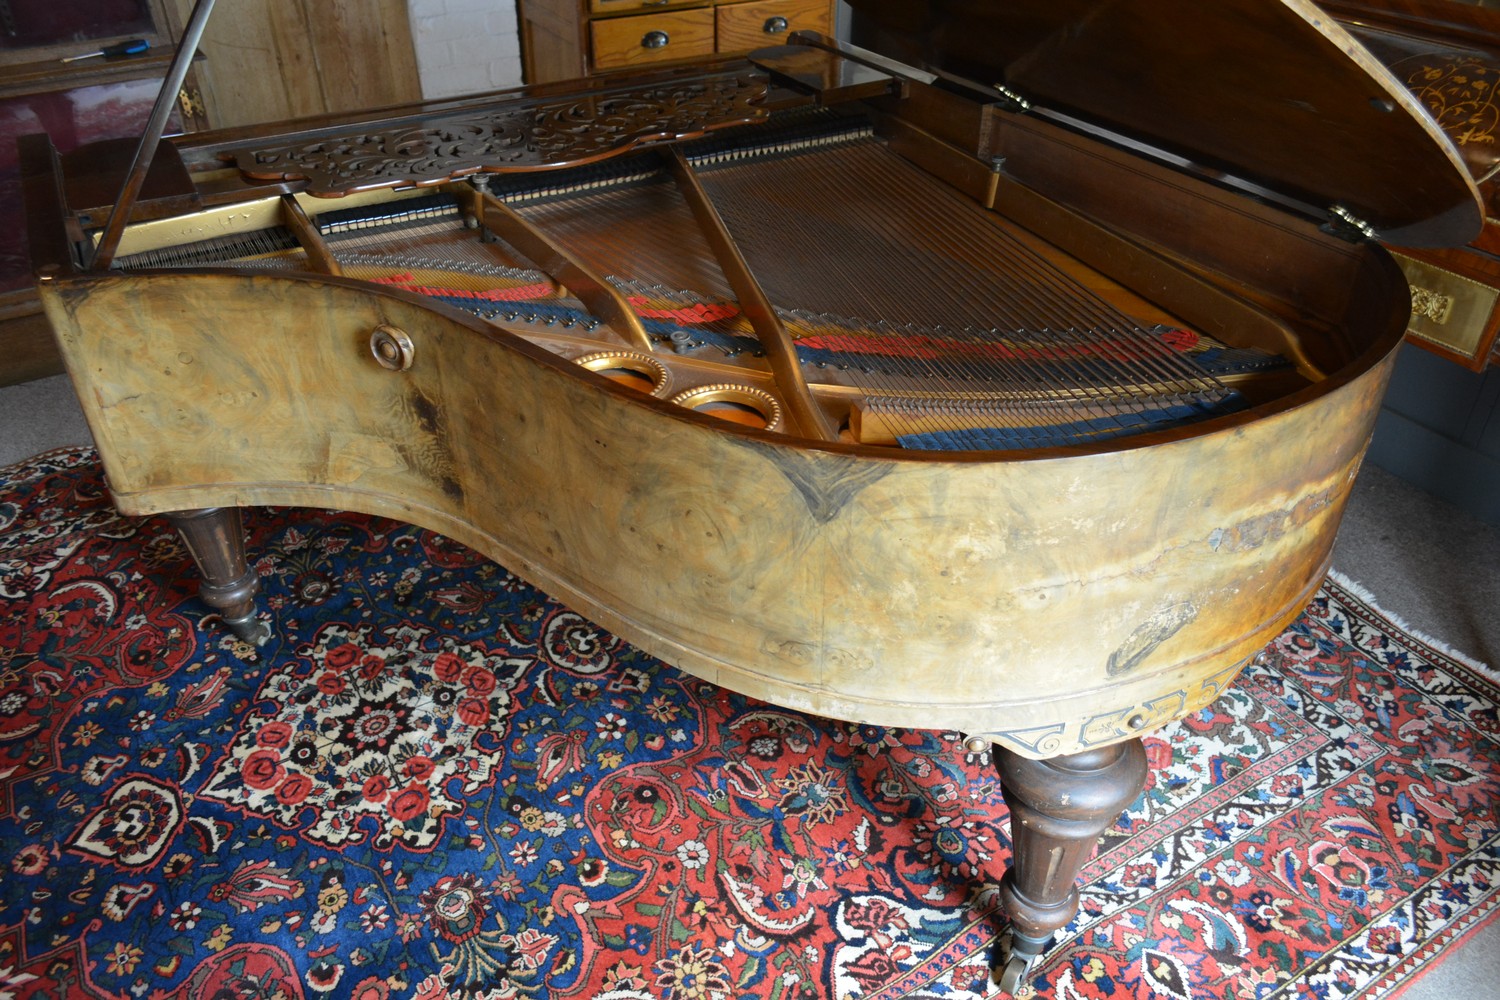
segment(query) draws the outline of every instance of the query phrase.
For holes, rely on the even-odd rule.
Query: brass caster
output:
[[[222,618],[223,624],[237,637],[241,640],[257,647],[264,645],[271,638],[271,625],[253,614],[245,618],[234,620]]]

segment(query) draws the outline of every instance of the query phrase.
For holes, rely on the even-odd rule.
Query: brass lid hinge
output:
[[[1032,103],[1016,91],[1001,83],[995,83],[992,88],[1001,96],[999,103],[1004,110],[1016,113],[1028,113],[1032,108]]]
[[[206,114],[206,108],[200,92],[183,87],[179,90],[177,98],[179,109],[184,117],[191,120],[202,119]]]
[[[1340,205],[1333,205],[1328,210],[1328,220],[1319,228],[1323,231],[1350,242],[1364,242],[1378,239],[1377,233],[1373,226],[1358,217]]]

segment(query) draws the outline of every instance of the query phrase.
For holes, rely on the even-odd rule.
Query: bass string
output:
[[[702,179],[753,270],[760,276],[772,301],[791,301],[847,316],[883,315],[885,322],[908,323],[920,317],[910,309],[912,298],[906,274],[872,266],[872,248],[859,245],[868,241],[848,240],[811,211],[798,210],[805,204],[821,200],[822,191],[803,189],[796,171],[773,170],[775,181],[770,191],[758,183],[734,183],[747,175],[758,180],[761,165],[748,169],[737,167],[710,172]],[[874,370],[862,370],[859,381],[865,390],[910,386],[914,381],[957,388],[956,373],[940,356],[928,359],[925,365],[907,364],[905,377],[889,378]],[[827,288],[864,287],[895,290],[895,295],[877,295],[855,302],[822,294]],[[930,397],[904,407],[906,419],[926,424],[930,412],[943,406]],[[793,190],[799,198],[786,211],[783,202]],[[857,335],[867,337],[876,333],[866,325]],[[857,355],[850,354],[850,364],[859,367]],[[880,283],[871,286],[871,277],[879,277]],[[774,168],[796,161],[778,161]]]
[[[876,309],[897,313],[895,319],[914,327],[923,317],[920,311],[906,311],[908,304],[922,302],[929,295],[918,295],[905,268],[870,267],[874,254],[869,240],[846,241],[830,240],[825,222],[803,208],[810,199],[802,198],[783,206],[781,197],[768,197],[753,184],[747,193],[742,186],[720,184],[721,176],[704,178],[752,265],[776,300],[813,301],[819,306],[868,314]],[[960,397],[983,398],[978,394],[957,389],[973,373],[938,356],[909,367],[906,378],[887,379],[874,372],[865,372],[864,388],[888,392],[916,385],[946,385],[952,389],[946,402],[931,392],[926,400],[907,394],[903,406],[909,418],[939,430],[943,413],[952,410]],[[818,290],[826,287],[895,288],[895,294],[872,306],[844,301],[818,301]],[[805,191],[800,178],[776,174],[775,192]],[[860,331],[865,336],[889,327],[889,317]],[[1057,420],[1067,415],[1060,404],[1054,404]],[[891,330],[892,335],[909,337],[909,331]],[[803,274],[811,274],[816,281],[802,281]],[[789,268],[793,277],[789,287],[785,277]],[[923,412],[934,414],[931,422],[924,419]],[[769,203],[783,211],[767,211]],[[818,171],[819,180],[827,176],[822,169]]]
[[[618,283],[633,282],[635,287],[654,284],[672,288],[691,288],[697,295],[728,297],[727,290],[715,274],[686,274],[682,261],[706,259],[709,255],[686,208],[672,186],[662,182],[645,193],[639,188],[622,191],[601,190],[544,206],[527,206],[527,216],[569,245],[592,244],[593,256],[605,270],[632,276]],[[787,214],[794,220],[805,214],[794,203],[792,213],[779,213],[772,227],[774,247],[783,252],[807,241],[788,237]],[[936,372],[956,385],[974,377],[971,365]],[[856,259],[860,254],[836,247],[818,252],[822,262]],[[1016,366],[1010,374],[1012,383],[1018,378],[1031,383],[1027,388],[1037,392],[1056,387],[1030,380],[1026,366]],[[870,286],[868,270],[848,283],[856,287]],[[758,214],[771,217],[764,209],[766,198],[753,197]],[[908,302],[931,298],[906,291],[903,295]],[[817,167],[813,174],[827,174],[826,167]],[[921,318],[920,314],[906,317],[914,324]],[[765,164],[755,164],[754,170],[764,172]],[[1121,381],[1117,376],[1098,380]]]
[[[1019,297],[1024,318],[1013,322],[1015,326],[1041,328],[1045,341],[1059,344],[1075,357],[1053,373],[1076,389],[1099,385],[1132,393],[1142,380],[1193,381],[1199,390],[1213,392],[1221,388],[1189,359],[1174,355],[1149,334],[1061,274],[1037,252],[1011,237],[992,216],[940,210],[942,199],[956,200],[957,194],[939,185],[876,145],[870,148],[878,173],[892,172],[897,178],[886,187],[898,193],[912,185],[927,184],[924,200],[937,207],[930,225],[922,218],[922,227],[935,233],[945,247],[971,247],[967,257],[1004,264],[989,273],[999,276],[991,282],[986,275],[974,289],[975,272],[962,267],[956,272],[972,284],[954,299],[977,303],[987,312],[1005,307],[1013,307]],[[1048,317],[1060,317],[1072,327],[1060,336],[1047,323]],[[875,181],[868,173],[854,186],[874,190]],[[1088,373],[1083,385],[1067,377],[1077,368]],[[1132,366],[1117,356],[1116,343],[1131,356]],[[964,218],[973,219],[976,229],[954,222]],[[959,321],[967,326],[973,323],[972,313]],[[898,236],[907,240],[912,226]],[[1076,358],[1079,346],[1083,349],[1082,363]]]
[[[650,203],[618,193],[583,197],[566,212],[536,213],[571,218],[599,233],[626,235],[624,241],[605,240],[606,257],[620,259],[628,248],[637,268],[650,262],[668,262],[703,258],[707,249],[692,253],[691,244],[697,230],[679,199],[652,199]],[[332,237],[342,259],[355,266],[346,246],[361,246],[390,258],[386,266],[397,268],[407,266],[437,267],[469,273],[496,273],[493,245],[479,244],[454,216],[448,219],[391,224],[380,231],[358,230]],[[661,284],[680,286],[685,284],[680,273],[656,273],[648,275]],[[544,224],[557,228],[554,219],[541,219]],[[377,261],[361,260],[361,266],[377,265]],[[705,288],[710,294],[721,289]],[[562,232],[565,239],[573,234]]]
[[[1112,337],[1148,371],[1145,378],[1178,379],[1201,376],[1194,366],[1182,359],[1170,366],[1161,363],[1172,356],[1122,314],[1083,290],[1032,250],[1009,235],[990,217],[941,210],[937,204],[929,229],[939,233],[944,247],[966,248],[966,259],[996,262],[988,274],[980,275],[968,267],[956,270],[961,279],[968,279],[964,294],[953,298],[978,306],[956,321],[966,327],[979,327],[982,340],[1005,331],[993,329],[995,315],[1012,316],[1008,325],[1038,339],[1067,349],[1082,346],[1082,365],[1099,384],[1128,385],[1144,377],[1121,362],[1109,342]],[[880,153],[861,177],[861,186],[875,184],[875,173],[896,175],[887,179],[887,189],[897,192],[926,179],[910,166],[877,146],[870,151]],[[929,184],[932,202],[957,197],[953,192]],[[951,220],[973,218],[974,226],[961,226]],[[896,237],[909,239],[910,223]],[[1064,332],[1053,330],[1053,324],[1063,324]]]
[[[123,270],[134,270],[150,268],[178,268],[230,263],[249,268],[264,270],[297,270],[307,268],[306,256],[289,230],[279,227],[148,250],[116,258],[113,267]]]
[[[382,227],[361,229],[326,235],[325,239],[334,255],[351,277],[416,269],[440,272],[461,288],[478,291],[490,286],[485,278],[522,276],[529,272],[536,275],[536,280],[547,280],[518,257],[510,255],[501,243],[481,241],[477,230],[467,228],[461,218],[456,216],[405,221]]]
[[[786,224],[801,226],[801,242],[811,246],[818,261],[844,257],[858,262],[864,272],[884,279],[873,285],[863,281],[849,288],[817,280],[817,270],[795,266],[791,278],[813,277],[787,290],[802,304],[823,299],[825,309],[847,315],[880,316],[888,321],[917,328],[940,326],[954,330],[973,325],[996,307],[994,303],[962,313],[954,308],[970,301],[945,295],[953,279],[973,270],[973,263],[955,256],[962,243],[950,234],[940,241],[929,240],[926,232],[945,223],[944,213],[931,204],[932,190],[904,189],[887,175],[864,170],[877,146],[868,145],[861,150],[850,149],[839,157],[817,157],[821,162],[789,161],[767,165],[765,170],[739,170],[710,178],[721,200],[729,204],[736,229],[748,234],[775,274],[777,258],[785,248],[795,253],[797,245],[781,237]],[[1012,322],[1019,328],[1036,323],[1018,315]],[[832,202],[843,202],[832,216],[822,209]],[[1009,275],[992,271],[986,279],[1004,281]]]
[[[815,295],[822,288],[880,289],[843,310],[856,315],[895,313],[858,330],[860,335],[888,339],[922,334],[980,345],[1020,344],[1013,357],[993,355],[979,361],[950,350],[908,364],[905,377],[862,372],[871,394],[884,394],[926,426],[941,430],[947,414],[978,408],[1008,412],[1014,420],[1037,425],[1078,419],[1080,406],[1096,417],[1129,406],[1139,383],[1183,378],[1194,372],[1151,370],[1165,354],[1147,337],[1138,333],[1128,352],[1149,374],[1132,370],[1111,353],[1132,330],[1127,320],[1052,268],[1051,264],[996,225],[977,229],[950,222],[973,212],[944,211],[943,201],[956,196],[870,141],[857,148],[828,151],[842,163],[803,163],[819,154],[756,164],[744,174],[751,182],[715,186],[719,207],[746,245],[746,257],[785,254],[795,273],[834,277],[772,292],[775,299],[838,306]],[[566,244],[590,243],[591,255],[638,284],[689,290],[707,300],[731,297],[718,268],[699,263],[712,257],[675,185],[664,183],[621,190],[604,189],[524,211]],[[514,259],[497,264],[494,244],[480,244],[456,217],[398,227],[399,235],[357,230],[338,242],[363,247],[393,264],[437,262],[453,270],[491,273],[523,263]],[[843,227],[834,234],[812,209],[832,201],[831,179],[865,192],[865,200],[898,208],[894,211],[855,214],[865,221],[863,232]],[[1026,348],[1062,357],[1049,367],[1027,362]],[[767,197],[767,186],[798,192],[797,199]],[[380,267],[340,249],[352,267]],[[1071,328],[1060,337],[1046,321],[1047,316]],[[1000,392],[960,388],[975,383],[1000,386]],[[910,391],[913,386],[946,388],[944,393]],[[805,309],[780,310],[795,320]],[[785,267],[770,269],[784,280]],[[746,227],[746,217],[764,224]]]
[[[957,359],[948,376],[963,379],[998,379],[1008,384],[1022,379],[1029,388],[1048,394],[1065,386],[1076,394],[1094,395],[1096,386],[1070,378],[1068,365],[1056,366],[1049,376],[1026,360],[1025,347],[1049,315],[1055,317],[1074,306],[1070,300],[1040,305],[1032,289],[1050,277],[1046,272],[1019,269],[1004,240],[983,242],[949,224],[937,190],[921,191],[922,211],[913,213],[911,197],[899,198],[912,178],[891,177],[891,163],[879,158],[880,147],[872,146],[852,164],[851,183],[861,191],[878,192],[884,203],[894,205],[898,211],[873,213],[866,217],[883,229],[872,234],[876,243],[900,250],[926,240],[922,254],[912,255],[921,270],[900,261],[885,268],[905,277],[902,295],[920,296],[925,308],[939,313],[934,326],[945,334],[967,342],[1002,344],[1005,329],[1019,332],[1022,348],[1012,359],[1003,355],[971,364]],[[940,252],[953,254],[956,265],[941,270]],[[991,265],[979,274],[968,262],[981,261]],[[933,295],[933,287],[941,287],[944,294]]]
[[[681,285],[680,274],[652,273],[648,262],[679,260],[696,229],[684,205],[668,203],[645,206],[636,198],[615,192],[587,196],[566,211],[529,211],[535,222],[548,226],[552,234],[567,238],[567,218],[596,232],[606,232],[613,238],[595,242],[595,258],[603,258],[614,268],[628,246],[637,273],[647,274],[667,286]],[[352,232],[340,242],[380,248],[382,255],[364,259],[339,248],[339,257],[351,267],[375,267],[361,274],[389,273],[391,267],[447,267],[462,271],[512,275],[503,265],[496,265],[487,245],[478,243],[455,219],[403,224],[399,228],[405,236],[393,241],[389,233]],[[441,237],[445,251],[442,259],[434,259],[436,237]],[[938,408],[953,412],[954,402]],[[645,246],[651,236],[655,235],[654,247]],[[641,288],[639,279],[629,285]],[[664,253],[668,246],[677,253]]]
[[[713,260],[713,254],[676,187],[663,177],[655,183],[612,189],[597,189],[560,202],[519,207],[520,214],[583,258],[616,283],[632,280],[691,292],[707,301],[732,301],[733,293]]]
[[[844,311],[894,313],[908,328],[938,331],[973,341],[995,343],[993,328],[974,336],[981,322],[991,327],[997,314],[1019,329],[1043,325],[1037,317],[1064,315],[1083,328],[1114,317],[1100,309],[1079,312],[1090,301],[1038,257],[1018,262],[1007,235],[994,226],[989,232],[958,231],[948,220],[965,213],[945,212],[925,176],[899,177],[866,151],[884,149],[871,143],[866,149],[840,151],[837,163],[799,163],[794,170],[716,171],[708,181],[752,263],[770,260],[770,273],[783,273],[769,254],[775,249],[812,247],[819,268],[827,268],[837,277],[814,285],[879,291],[856,304],[836,303]],[[1005,360],[982,364],[927,359],[911,368],[912,378],[935,376],[954,385],[986,377],[1017,386],[1045,400],[1066,386],[1069,396],[1092,396],[1102,403],[1109,398],[1094,385],[1070,377],[1066,365],[1044,378],[1030,365]],[[816,216],[816,207],[827,203],[838,203],[842,214],[880,227],[871,237],[850,238],[848,225],[831,227]],[[1008,268],[992,268],[980,278],[971,267],[950,267],[955,249],[966,249],[969,259],[1004,258]],[[788,192],[797,192],[797,203],[772,217],[765,206],[786,202]],[[816,296],[816,287],[773,292],[777,295]],[[1118,373],[1098,372],[1091,383],[1119,382]],[[1074,416],[1066,405],[1054,408],[1053,419],[1062,420]],[[1033,292],[1042,283],[1053,291],[1045,302]],[[844,243],[828,241],[830,228],[840,234]],[[961,303],[967,310],[942,308],[949,301]],[[945,283],[952,294],[935,294],[933,289]],[[933,247],[928,234],[936,232],[942,245]],[[856,192],[855,206],[839,194]],[[769,166],[782,169],[795,161],[782,161]],[[974,394],[961,393],[971,406]]]
[[[590,259],[602,272],[629,276],[618,282],[631,291],[656,286],[684,290],[701,299],[733,297],[718,266],[709,264],[713,257],[686,203],[674,185],[664,180],[648,189],[637,187],[627,191],[595,191],[563,203],[523,208],[527,218]]]

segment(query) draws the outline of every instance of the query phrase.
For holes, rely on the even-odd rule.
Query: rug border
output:
[[[1456,952],[1474,944],[1474,940],[1500,917],[1500,897],[1492,897],[1491,910],[1478,918],[1472,925],[1456,934],[1452,939],[1439,947],[1438,952],[1424,962],[1401,982],[1393,984],[1386,993],[1372,993],[1367,1000],[1399,1000],[1412,988],[1441,966],[1455,958]]]
[[[1475,657],[1463,652],[1411,625],[1404,617],[1385,608],[1368,588],[1336,569],[1330,569],[1327,578],[1344,591],[1347,596],[1359,602],[1384,619],[1397,630],[1433,651],[1471,670],[1492,684],[1500,685],[1500,671]]]
[[[99,462],[97,448],[92,444],[77,444],[60,446],[42,451],[0,467],[0,476],[5,476],[25,467],[43,461],[53,459],[58,456],[78,456],[81,460],[85,455],[92,456],[95,462]]]

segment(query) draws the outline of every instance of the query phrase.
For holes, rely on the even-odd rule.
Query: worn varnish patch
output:
[[[1158,610],[1138,626],[1120,647],[1111,654],[1107,663],[1107,674],[1111,677],[1118,677],[1129,673],[1137,667],[1157,648],[1197,617],[1198,609],[1193,603],[1186,601]]]

